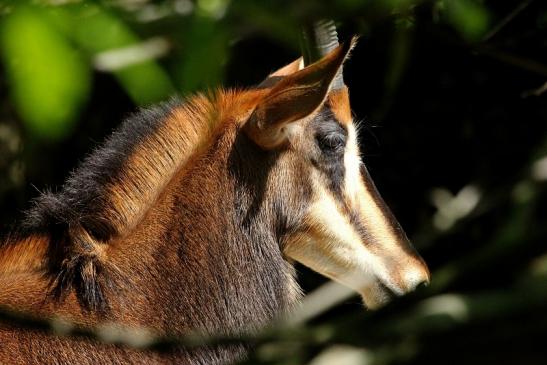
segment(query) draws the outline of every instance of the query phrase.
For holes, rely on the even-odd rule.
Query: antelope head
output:
[[[357,291],[368,308],[378,308],[395,295],[402,295],[429,281],[429,273],[426,264],[413,248],[401,227],[380,196],[360,156],[356,130],[350,108],[348,90],[342,78],[342,66],[355,41],[339,45],[334,27],[327,24],[326,31],[318,36],[322,58],[304,67],[301,58],[274,73],[262,84],[268,91],[255,108],[244,126],[245,134],[260,147],[276,157],[269,174],[268,187],[273,198],[269,203],[279,218],[279,242],[286,259],[299,262],[317,272]]]

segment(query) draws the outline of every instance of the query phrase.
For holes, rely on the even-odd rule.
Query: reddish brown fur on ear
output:
[[[354,42],[349,42],[342,44],[322,59],[299,71],[288,75],[277,83],[266,96],[257,106],[245,126],[245,130],[248,136],[264,149],[272,149],[282,144],[285,140],[284,127],[288,124],[302,119],[314,113],[323,103],[329,91],[329,87],[352,47]]]
[[[329,93],[328,98],[326,102],[329,107],[336,117],[337,120],[346,125],[352,123],[352,117],[350,104],[349,99],[349,93],[348,88],[345,86],[337,90],[334,90]]]

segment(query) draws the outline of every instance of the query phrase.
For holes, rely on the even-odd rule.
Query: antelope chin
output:
[[[401,295],[379,281],[375,281],[373,284],[367,287],[360,291],[363,302],[367,309],[374,310],[378,309],[384,306],[397,297]]]

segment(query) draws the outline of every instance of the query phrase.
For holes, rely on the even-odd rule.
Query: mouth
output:
[[[372,285],[364,289],[361,293],[362,298],[365,305],[368,309],[373,310],[379,309],[401,295],[379,280],[376,280]]]

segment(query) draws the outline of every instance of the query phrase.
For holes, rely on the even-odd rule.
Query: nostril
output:
[[[421,269],[409,271],[405,276],[405,280],[407,291],[412,291],[420,289],[428,286],[430,281],[429,272],[424,270],[420,268]]]
[[[427,287],[428,287],[430,283],[429,280],[424,280],[416,285],[415,290],[422,290]]]

